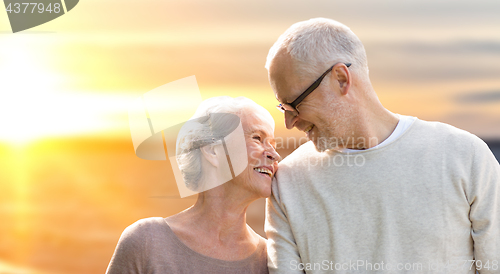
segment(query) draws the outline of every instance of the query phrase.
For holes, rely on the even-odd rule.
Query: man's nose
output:
[[[298,116],[294,115],[291,111],[285,111],[284,115],[285,117],[285,124],[287,129],[292,129],[295,125],[298,119]]]

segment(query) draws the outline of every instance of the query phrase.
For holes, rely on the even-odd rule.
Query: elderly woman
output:
[[[272,178],[276,172],[279,155],[275,152],[274,133],[274,122],[269,112],[249,99],[245,98],[216,97],[204,101],[197,110],[195,123],[178,138],[177,161],[186,184],[190,189],[199,191],[198,198],[193,206],[175,215],[165,218],[147,218],[134,223],[123,231],[106,273],[267,273],[267,256],[265,240],[252,230],[246,223],[246,211],[248,206],[257,199],[270,196]],[[235,161],[234,156],[230,177],[210,186],[210,181],[221,177],[221,167],[231,162],[227,149],[231,145],[225,143],[224,139],[234,127],[234,117],[240,121],[246,146],[245,165],[240,169],[236,168],[241,161]]]

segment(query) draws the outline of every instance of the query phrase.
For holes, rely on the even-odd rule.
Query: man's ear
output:
[[[217,156],[217,154],[215,148],[217,146],[213,145],[207,145],[205,146],[200,148],[200,150],[202,154],[208,162],[212,164],[214,167],[218,167],[219,166],[219,162]]]
[[[347,94],[351,84],[351,76],[350,72],[346,66],[342,64],[343,65],[337,66],[334,69],[334,75],[335,75],[338,82],[341,94],[343,95]]]

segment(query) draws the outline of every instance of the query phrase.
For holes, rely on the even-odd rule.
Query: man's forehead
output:
[[[269,69],[269,76],[272,88],[275,94],[276,99],[280,102],[288,103],[292,101],[296,97],[295,90],[298,85],[298,78],[294,70],[294,65],[292,60],[288,53],[284,53],[280,52],[275,57],[271,63]]]
[[[298,84],[294,85],[289,82],[286,82],[290,84],[286,85],[278,86],[273,87],[273,92],[274,90],[276,100],[280,102],[281,103],[285,103],[289,104],[295,100],[300,94],[298,89],[299,85]]]

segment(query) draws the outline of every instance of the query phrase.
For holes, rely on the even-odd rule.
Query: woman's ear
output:
[[[219,163],[217,155],[215,148],[217,146],[213,145],[207,145],[205,146],[200,148],[200,150],[202,154],[208,162],[210,162],[214,167],[218,167],[219,165]]]

